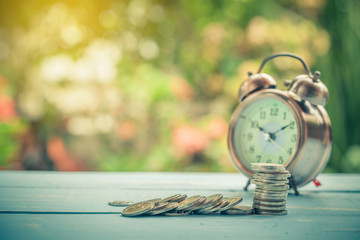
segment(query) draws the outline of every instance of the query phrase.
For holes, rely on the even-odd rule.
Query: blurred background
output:
[[[357,91],[360,87],[360,1],[293,0],[263,1],[232,0],[226,1],[185,0],[181,1],[151,0],[56,1],[42,0],[22,1],[0,1],[0,169],[80,171],[212,171],[235,172],[227,150],[226,138],[229,119],[238,102],[237,90],[249,71],[256,71],[264,57],[279,52],[291,52],[302,56],[314,71],[322,71],[321,80],[329,87],[330,97],[326,107],[333,124],[333,152],[325,172],[360,172],[360,95]],[[280,58],[266,65],[264,71],[274,76],[280,82],[305,72],[298,61]]]

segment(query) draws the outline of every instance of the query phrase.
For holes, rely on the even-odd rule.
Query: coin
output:
[[[251,169],[258,172],[268,172],[281,171],[285,170],[284,166],[280,164],[266,163],[252,163],[251,165]]]
[[[182,195],[183,194],[178,193],[180,194],[176,194],[166,198],[162,199],[161,198],[161,202],[173,202],[180,198]]]
[[[187,211],[194,211],[198,209],[206,202],[207,198],[208,197],[203,196],[202,195],[196,204],[185,209],[182,210]]]
[[[258,193],[270,196],[287,196],[288,194],[288,190],[276,190],[262,189],[256,188],[254,191],[254,193]]]
[[[158,202],[158,203],[154,205],[156,206],[147,213],[149,215],[156,215],[160,213],[162,213],[164,212],[160,210],[162,210],[170,203],[168,202]]]
[[[243,199],[241,196],[236,196],[238,197],[233,197],[229,198],[229,204],[225,206],[218,210],[220,211],[224,211],[231,208],[240,203]]]
[[[285,205],[287,202],[285,200],[277,201],[273,201],[258,199],[254,198],[253,200],[254,204],[268,205],[273,206]]]
[[[253,207],[249,206],[239,205],[235,206],[234,206],[224,211],[221,211],[220,214],[225,215],[249,215],[254,213],[254,211]]]
[[[213,205],[209,207],[200,209],[201,210],[196,211],[196,213],[201,214],[208,214],[218,211],[221,207],[223,203],[223,199],[221,199],[218,201]]]
[[[162,206],[158,208],[156,208],[156,207],[149,212],[148,211],[148,215],[152,216],[154,215],[158,215],[163,213],[168,212],[174,209],[178,206],[178,203],[176,202],[165,202],[161,203]]]
[[[215,205],[215,204],[221,200],[222,200],[223,196],[222,194],[216,194],[212,195],[206,198],[208,198],[208,203],[203,205],[200,209],[199,207],[199,211],[201,209],[208,208]]]
[[[252,179],[251,182],[252,184],[259,185],[265,185],[263,184],[270,185],[288,185],[289,180],[288,179],[284,180],[273,180],[257,178],[256,179]]]
[[[180,202],[186,199],[188,197],[186,196],[188,195],[184,194],[182,195],[172,201],[176,202]]]
[[[155,199],[145,200],[153,203],[156,205],[160,202],[161,198],[153,198]]]
[[[270,206],[266,205],[256,204],[254,203],[253,205],[254,209],[264,210],[269,211],[281,211],[286,209],[286,205],[274,206]]]
[[[193,206],[197,204],[201,198],[201,196],[197,195],[187,198],[184,200],[180,202],[179,201],[179,205],[177,209],[178,210],[182,210]]]
[[[162,215],[169,216],[187,216],[191,214],[191,211],[180,211],[176,212],[167,212]]]
[[[277,180],[286,180],[292,175],[289,173],[274,174],[270,173],[261,173],[259,172],[253,175],[253,179],[260,179]]]
[[[287,190],[291,187],[290,186],[286,184],[282,185],[265,184],[257,184],[256,186],[256,190],[266,190],[270,191],[270,190],[275,192],[275,191],[279,192],[279,191],[283,192],[281,191]]]
[[[255,213],[257,214],[264,215],[287,215],[287,210],[277,211],[270,211],[255,209]]]
[[[126,201],[118,200],[116,201],[112,201],[108,202],[108,205],[112,206],[121,207],[129,206],[130,205],[134,203],[130,201]]]
[[[138,216],[144,214],[148,212],[152,209],[154,208],[154,203],[149,201],[143,201],[141,202],[135,203],[129,206],[122,210],[122,215],[127,217]]]

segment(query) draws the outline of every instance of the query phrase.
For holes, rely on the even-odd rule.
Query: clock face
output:
[[[285,164],[290,160],[297,149],[299,136],[298,124],[294,112],[281,98],[267,96],[253,101],[246,106],[240,113],[237,118],[233,131],[233,143],[235,151],[242,161],[242,162],[248,169],[251,163],[270,163]]]

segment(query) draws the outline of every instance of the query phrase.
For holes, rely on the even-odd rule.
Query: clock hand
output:
[[[293,123],[290,123],[282,127],[276,131],[271,134],[275,134],[285,129],[291,125]]]
[[[280,145],[276,143],[273,139],[269,138],[270,143],[271,142],[277,147],[285,153],[287,152],[280,146]]]

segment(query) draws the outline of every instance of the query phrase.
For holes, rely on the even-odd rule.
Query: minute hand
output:
[[[285,129],[293,123],[290,123],[282,127],[276,131],[271,134],[275,134]]]

